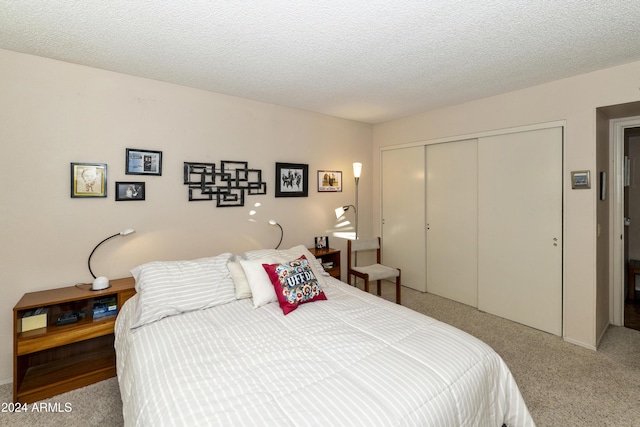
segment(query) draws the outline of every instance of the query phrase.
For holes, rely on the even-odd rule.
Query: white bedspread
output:
[[[245,426],[399,426],[410,425],[433,426],[534,426],[533,421],[510,372],[502,360],[489,346],[457,329],[411,310],[366,293],[328,277],[325,292],[329,300],[307,303],[285,317],[276,302],[254,310],[249,298],[209,309],[173,316],[134,330],[129,330],[137,298],[128,301],[117,318],[116,331],[117,371],[122,396],[125,424],[129,426],[184,426],[207,425]]]

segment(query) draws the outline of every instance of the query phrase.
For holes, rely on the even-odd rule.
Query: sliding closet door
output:
[[[407,148],[382,151],[382,244],[383,264],[401,268],[403,285],[423,292],[426,292],[425,248],[425,146]]]
[[[427,180],[426,193],[427,242],[427,292],[477,307],[477,229],[477,139],[431,145],[427,146],[426,159]]]
[[[479,242],[478,309],[545,331],[558,335],[562,333],[562,128],[553,128],[484,138],[479,139],[478,187]]]

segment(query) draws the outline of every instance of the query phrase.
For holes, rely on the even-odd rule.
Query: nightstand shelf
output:
[[[125,301],[135,294],[133,278],[111,280],[111,288],[99,291],[90,291],[89,285],[75,286],[25,294],[14,308],[14,402],[29,403],[43,399],[115,376],[114,328],[116,315],[107,316],[97,319],[92,318],[94,301],[107,297],[116,298],[118,313]],[[21,319],[25,312],[42,307],[49,309],[46,327],[19,333]],[[76,323],[59,326],[55,325],[58,315],[70,311],[84,311],[87,315]]]
[[[22,355],[83,341],[108,334],[113,331],[115,323],[115,315],[107,319],[95,321],[85,319],[81,320],[74,324],[61,326],[51,326],[17,334],[17,354]],[[46,340],[42,340],[43,336],[46,336]]]
[[[60,393],[58,390],[71,390],[98,382],[115,376],[115,353],[107,348],[97,350],[37,365],[28,369],[23,378],[20,391],[16,400],[23,403],[41,400]]]
[[[322,264],[328,263],[332,263],[332,267],[324,269],[331,275],[339,280],[341,279],[341,269],[340,250],[332,248],[322,249],[308,248],[312,255],[320,259]]]

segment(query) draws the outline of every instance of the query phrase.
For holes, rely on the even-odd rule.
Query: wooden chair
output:
[[[347,240],[348,249],[347,258],[347,280],[350,285],[352,276],[358,277],[364,280],[364,288],[365,292],[369,292],[369,281],[377,281],[377,295],[381,296],[381,280],[395,277],[396,289],[396,303],[401,304],[401,269],[387,266],[380,264],[381,260],[381,250],[380,237],[369,239]],[[352,253],[360,251],[369,251],[376,250],[376,264],[365,266],[355,266],[352,262]]]

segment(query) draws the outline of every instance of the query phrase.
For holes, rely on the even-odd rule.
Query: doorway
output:
[[[629,265],[630,260],[640,261],[640,127],[629,127],[624,129],[624,212],[624,254],[625,264]],[[625,289],[624,320],[624,327],[640,330],[640,279],[639,275],[625,275],[626,283]]]
[[[626,169],[631,173],[634,165],[628,162],[629,167],[625,168],[626,161],[625,132],[628,129],[640,128],[640,102],[638,102],[597,108],[603,117],[602,124],[607,126],[609,132],[610,150],[608,163],[610,164],[610,187],[612,196],[609,202],[609,247],[607,251],[609,255],[609,324],[617,326],[625,326],[625,304],[628,299],[628,254],[626,248],[629,239],[626,235],[625,217],[629,217],[626,211],[625,182],[631,181],[632,175],[627,178]],[[640,188],[640,158],[636,162],[636,186]],[[636,227],[640,227],[640,217],[635,219]],[[633,217],[630,222],[634,222]]]

